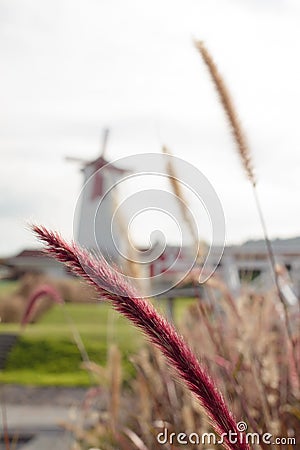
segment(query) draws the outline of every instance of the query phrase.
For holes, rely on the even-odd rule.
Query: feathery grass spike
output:
[[[202,41],[195,41],[195,46],[200,53],[210,73],[212,79],[214,83],[221,102],[230,124],[235,140],[237,144],[242,163],[247,175],[253,186],[257,185],[253,169],[250,152],[246,138],[242,128],[229,91],[212,57]]]
[[[153,305],[144,298],[140,297],[138,293],[126,280],[123,275],[111,268],[104,258],[96,258],[74,243],[68,244],[57,232],[49,231],[45,227],[33,226],[33,230],[40,240],[45,243],[47,252],[68,267],[74,273],[80,276],[96,289],[100,298],[104,298],[110,302],[116,311],[128,319],[147,336],[150,342],[161,351],[177,375],[195,395],[206,412],[216,433],[224,436],[224,447],[228,450],[250,450],[249,446],[245,440],[245,436],[239,433],[237,423],[207,370],[202,367],[192,351],[175,329],[164,317],[159,315]],[[236,443],[232,443],[228,437],[230,431],[237,434],[239,438]]]

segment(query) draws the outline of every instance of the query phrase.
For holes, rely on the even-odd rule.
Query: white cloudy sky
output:
[[[73,213],[82,180],[77,166],[64,161],[65,154],[91,159],[98,155],[102,127],[109,126],[111,130],[107,155],[112,159],[143,152],[159,152],[162,143],[166,143],[176,155],[184,158],[202,171],[214,186],[223,204],[228,243],[262,236],[250,187],[241,168],[224,116],[206,70],[192,43],[193,37],[204,40],[214,56],[231,90],[249,138],[259,182],[258,186],[271,237],[300,235],[299,212],[300,118],[300,5],[298,0],[49,0],[0,0],[0,152],[1,157],[0,176],[0,255],[9,254],[35,242],[26,228],[26,221],[31,220],[45,223],[59,229],[69,238],[72,234]]]

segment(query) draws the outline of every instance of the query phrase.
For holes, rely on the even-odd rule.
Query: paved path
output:
[[[43,388],[15,386],[1,386],[2,403],[4,400],[8,431],[11,436],[20,437],[19,445],[17,445],[16,450],[51,450],[55,448],[57,450],[70,450],[72,442],[72,436],[60,426],[60,422],[71,422],[78,411],[86,393],[86,389],[76,388],[59,388],[55,387]],[[33,437],[27,442],[21,442],[21,437]],[[0,424],[1,437],[3,435],[3,422],[1,419]],[[5,449],[5,445],[0,442],[0,450]]]
[[[9,430],[31,430],[34,432],[37,430],[61,430],[60,423],[72,420],[72,409],[68,407],[47,406],[15,405],[6,404],[6,410],[7,422]],[[0,428],[2,431],[2,425],[1,423]]]
[[[74,405],[79,406],[84,398],[87,388],[80,388],[50,387],[37,387],[14,385],[1,385],[1,393],[4,398],[6,403],[20,405],[25,404],[29,404],[33,406],[51,405],[60,406],[70,406]]]

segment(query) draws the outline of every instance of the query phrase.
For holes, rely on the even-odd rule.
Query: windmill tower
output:
[[[121,237],[117,224],[112,220],[116,205],[116,201],[112,188],[127,170],[123,170],[110,163],[104,158],[108,138],[109,130],[105,128],[104,133],[101,155],[93,161],[88,161],[76,158],[66,158],[70,161],[76,161],[81,163],[81,169],[84,178],[83,187],[80,195],[77,213],[77,229],[76,234],[77,242],[82,246],[97,253],[101,253],[105,258],[111,261],[117,262],[119,258],[119,254],[118,250],[122,244]]]

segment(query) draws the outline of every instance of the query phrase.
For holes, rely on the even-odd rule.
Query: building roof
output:
[[[21,251],[21,252],[14,256],[14,258],[31,257],[48,257],[43,250],[33,249],[25,249]]]

